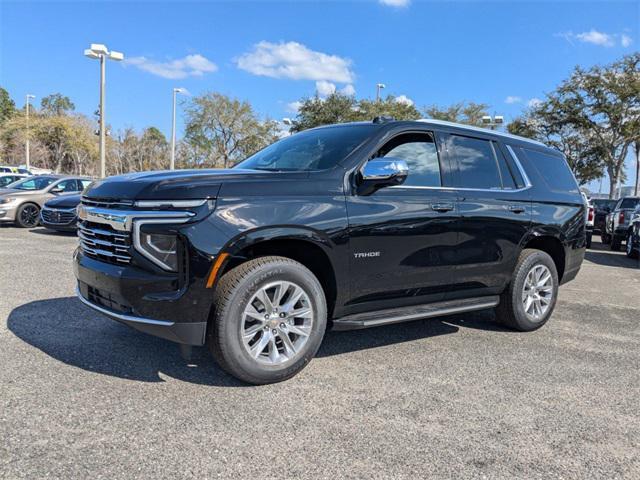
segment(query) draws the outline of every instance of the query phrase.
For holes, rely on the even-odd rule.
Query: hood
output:
[[[270,172],[255,170],[231,169],[206,169],[201,170],[184,170],[141,172],[110,177],[93,183],[84,193],[86,197],[96,199],[120,199],[141,200],[166,199],[179,200],[210,198],[216,198],[222,184],[235,182],[258,181],[268,179],[280,180],[306,178],[308,172]]]
[[[45,203],[45,207],[56,208],[75,208],[80,202],[81,198],[81,194],[62,194],[50,200]]]

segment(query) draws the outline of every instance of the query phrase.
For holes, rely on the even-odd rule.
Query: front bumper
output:
[[[9,206],[4,206],[0,205],[0,222],[15,222],[16,214],[18,207],[13,205]]]

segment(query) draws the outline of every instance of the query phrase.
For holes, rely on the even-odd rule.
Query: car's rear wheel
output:
[[[39,222],[39,215],[40,211],[39,207],[35,204],[31,203],[25,203],[19,207],[16,213],[15,223],[18,227],[25,228],[31,228],[37,226]]]
[[[539,328],[547,322],[553,311],[556,303],[559,281],[556,267],[552,258],[545,252],[533,249],[525,249],[521,253],[509,285],[501,296],[500,303],[496,309],[497,319],[506,326],[521,331],[531,331]]]
[[[610,246],[610,250],[615,251],[620,251],[622,242],[622,238],[620,236],[616,235],[612,235],[611,240]]]
[[[601,242],[606,245],[607,244],[609,244],[611,239],[610,240],[610,235],[606,233],[602,233],[601,236]]]
[[[627,257],[634,259],[635,259],[639,258],[639,256],[637,248],[638,248],[635,244],[634,239],[633,232],[631,229],[628,233],[626,243],[626,253]]]
[[[243,381],[254,384],[264,384],[278,382],[292,377],[306,366],[318,350],[326,328],[327,314],[325,295],[317,278],[302,264],[284,257],[268,256],[251,260],[231,270],[221,278],[215,293],[214,312],[208,335],[208,345],[215,359],[224,370]]]
[[[591,248],[592,244],[592,233],[588,233],[586,236],[586,248]]]

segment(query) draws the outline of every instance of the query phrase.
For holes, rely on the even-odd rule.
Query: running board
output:
[[[480,310],[494,307],[498,305],[499,301],[499,296],[487,296],[483,297],[447,301],[428,304],[374,311],[348,315],[344,317],[333,320],[333,330],[349,330],[360,329],[397,323],[414,320]]]

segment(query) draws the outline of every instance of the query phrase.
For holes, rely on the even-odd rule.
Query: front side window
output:
[[[68,180],[64,180],[60,182],[55,187],[60,189],[62,193],[76,192],[79,191],[77,181],[74,179],[70,179]]]
[[[18,177],[10,176],[3,176],[5,177],[0,177],[0,187],[4,187],[12,183],[17,180]]]
[[[458,173],[455,186],[462,188],[489,189],[501,189],[502,185],[501,178],[496,159],[493,147],[490,141],[474,138],[455,135],[450,135],[449,140],[449,150],[457,161]]]
[[[322,128],[305,131],[285,138],[276,142],[236,165],[234,168],[273,171],[302,171],[321,170],[334,167],[343,160],[375,132],[375,127],[371,125],[345,125],[343,126]]]
[[[401,135],[393,139],[384,146],[378,153],[377,157],[390,158],[398,158],[406,161],[409,168],[409,172],[403,186],[439,187],[442,185],[440,168],[437,150],[432,135],[424,133],[409,134]]]
[[[57,179],[54,177],[39,176],[37,177],[31,177],[17,182],[10,187],[12,188],[22,190],[41,190],[47,187]]]

